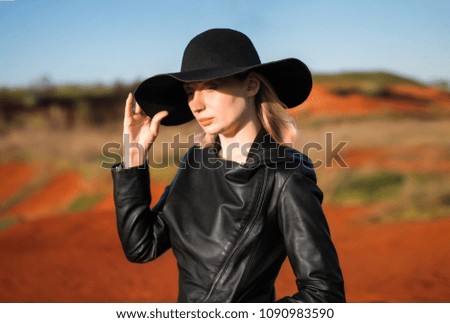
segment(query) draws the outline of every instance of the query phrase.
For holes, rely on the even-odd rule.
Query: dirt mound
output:
[[[422,87],[415,85],[402,84],[400,85],[396,85],[392,87],[392,92],[401,96],[406,97],[417,98],[420,102],[420,100],[425,101],[434,101],[441,104],[446,108],[450,108],[450,94],[440,89],[432,87]]]
[[[22,163],[11,163],[2,165],[1,164],[0,179],[0,183],[3,185],[0,185],[0,201],[5,201],[13,196],[19,192],[33,177],[37,173],[37,168],[31,165]]]
[[[315,84],[309,97],[303,105],[291,111],[294,115],[301,112],[306,113],[311,116],[326,116],[330,115],[355,116],[389,113],[414,116],[428,116],[436,113],[440,114],[450,111],[450,95],[442,90],[411,85],[399,85],[388,87],[388,94],[384,96],[376,96],[366,95],[362,93],[351,93],[347,95],[339,95],[331,92],[327,86],[320,84]]]
[[[11,215],[16,216],[24,220],[33,220],[64,212],[67,206],[80,194],[82,187],[82,181],[78,174],[74,172],[65,172],[60,174],[59,174],[44,187],[21,203],[15,206],[7,212]]]

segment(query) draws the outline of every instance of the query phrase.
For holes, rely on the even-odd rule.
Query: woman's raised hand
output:
[[[168,115],[168,111],[160,111],[152,118],[146,115],[139,105],[136,103],[135,111],[133,113],[133,103],[134,99],[132,94],[130,93],[126,101],[125,108],[123,136],[124,161],[125,167],[132,167],[142,165],[144,164],[148,151],[158,135],[161,120]]]

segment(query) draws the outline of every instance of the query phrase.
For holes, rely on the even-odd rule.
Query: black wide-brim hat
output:
[[[191,40],[184,51],[181,71],[176,73],[160,74],[147,79],[140,84],[135,92],[135,98],[146,114],[152,118],[158,112],[164,110],[168,111],[169,115],[161,120],[161,124],[167,126],[181,125],[195,118],[188,105],[188,99],[182,83],[204,81],[231,76],[245,72],[254,71],[264,76],[272,85],[281,101],[289,108],[297,106],[306,100],[312,88],[312,77],[308,68],[301,60],[294,58],[289,58],[262,64],[255,48],[250,39],[242,33],[231,29],[210,29],[198,35]]]

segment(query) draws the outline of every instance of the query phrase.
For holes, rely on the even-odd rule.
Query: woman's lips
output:
[[[198,119],[199,124],[202,126],[206,126],[210,125],[213,121],[213,120],[212,116],[211,118],[202,118]]]

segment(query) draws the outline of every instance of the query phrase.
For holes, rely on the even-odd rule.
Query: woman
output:
[[[321,206],[322,193],[316,184],[316,176],[310,160],[303,154],[283,144],[295,139],[296,128],[286,109],[302,103],[308,96],[312,85],[310,72],[302,62],[294,58],[262,64],[250,39],[242,33],[228,29],[211,29],[196,36],[188,45],[184,53],[181,72],[154,76],[143,82],[135,92],[137,104],[134,113],[132,107],[132,94],[127,98],[124,123],[124,134],[144,148],[144,154],[135,148],[124,152],[125,164],[112,168],[118,230],[124,251],[129,261],[142,263],[155,259],[171,247],[177,260],[179,272],[179,302],[272,302],[276,300],[274,282],[287,255],[297,278],[298,293],[278,299],[283,302],[344,302],[345,298],[342,276],[337,256]],[[157,136],[159,125],[178,125],[193,119],[197,120],[205,133],[201,145],[194,145],[186,154],[176,176],[154,208],[150,210],[149,171],[144,157]]]

